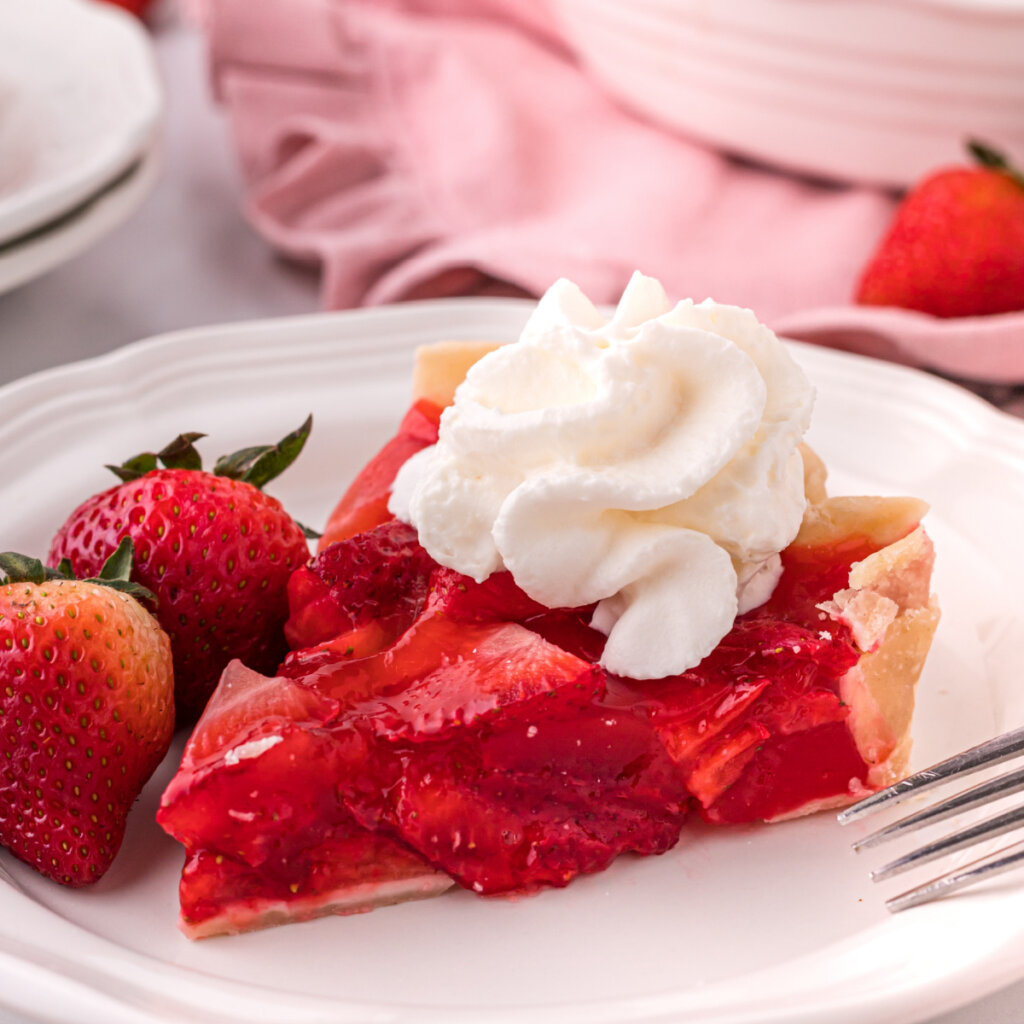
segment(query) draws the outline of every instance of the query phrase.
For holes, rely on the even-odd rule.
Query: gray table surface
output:
[[[318,290],[316,274],[278,261],[245,221],[239,207],[240,183],[223,120],[212,106],[207,89],[201,46],[194,33],[165,11],[155,33],[158,57],[167,92],[166,153],[162,176],[152,195],[131,219],[82,256],[0,298],[0,384],[71,361],[98,355],[136,340],[178,328],[316,311]],[[928,1024],[1022,1024],[1024,1020],[1024,982],[931,1020]],[[0,1024],[28,1024],[1,1011]]]

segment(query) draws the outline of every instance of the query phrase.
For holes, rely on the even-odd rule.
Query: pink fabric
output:
[[[287,256],[323,265],[323,306],[336,308],[442,295],[517,292],[539,295],[559,276],[573,278],[596,302],[614,302],[634,269],[658,276],[671,294],[746,305],[778,329],[810,309],[848,306],[857,275],[893,214],[894,197],[876,190],[825,186],[738,162],[664,130],[621,108],[587,76],[558,37],[555,21],[539,0],[191,0],[201,11],[209,37],[215,86],[230,118],[248,187],[248,213],[259,231]]]

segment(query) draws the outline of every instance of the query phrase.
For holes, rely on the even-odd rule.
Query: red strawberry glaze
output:
[[[877,550],[879,545],[863,537],[852,536],[836,544],[812,546],[793,545],[782,552],[783,574],[770,599],[763,605],[748,614],[748,619],[771,615],[814,628],[820,628],[827,618],[816,605],[848,586],[850,569],[855,562],[861,561]]]
[[[332,544],[318,553],[309,563],[293,572],[288,583],[289,618],[285,626],[285,635],[292,650],[300,650],[333,640],[341,634],[374,624],[389,643],[397,639],[416,619],[427,597],[429,577],[436,565],[419,544],[415,529],[394,519],[383,521],[372,530],[355,535],[345,543]]]
[[[601,870],[622,852],[660,853],[675,845],[691,799],[709,822],[724,823],[770,819],[866,788],[868,772],[847,727],[839,683],[861,656],[848,629],[816,607],[848,585],[850,566],[875,550],[864,540],[783,552],[784,576],[767,604],[741,617],[713,653],[688,673],[640,682],[608,675],[598,665],[605,638],[588,625],[592,609],[544,609],[522,592],[506,572],[479,583],[433,563],[401,524],[387,520],[324,551],[291,589],[291,634],[315,641],[289,655],[273,680],[233,666],[188,745],[181,770],[165,794],[158,820],[188,848],[181,895],[186,932],[201,935],[326,912],[353,912],[382,902],[440,891],[448,877],[479,893],[494,894],[565,885],[580,873]]]
[[[163,795],[157,821],[185,845],[188,854],[180,885],[182,929],[192,937],[248,929],[284,920],[306,919],[328,913],[361,911],[380,903],[437,893],[452,884],[413,852],[385,836],[366,831],[352,816],[333,781],[355,771],[367,759],[368,743],[357,730],[331,728],[343,718],[343,704],[311,686],[281,678],[266,678],[236,662],[230,665],[188,742],[180,769]]]
[[[668,681],[623,681],[632,698],[650,710],[651,719],[684,776],[706,819],[720,823],[771,820],[817,802],[843,796],[867,785],[868,770],[845,723],[849,713],[839,694],[840,681],[861,657],[846,626],[831,619],[816,606],[847,585],[851,565],[875,550],[866,539],[851,539],[838,546],[788,549],[783,555],[784,574],[768,603],[741,617],[712,654],[692,670]]]
[[[572,722],[601,689],[601,672],[512,623],[470,625],[427,614],[390,649],[364,659],[337,662],[296,679],[266,679],[238,665],[231,666],[186,749],[181,769],[165,793],[157,820],[187,847],[190,864],[181,881],[185,929],[201,935],[206,920],[243,928],[293,893],[305,916],[325,905],[360,910],[397,885],[437,889],[436,868],[480,893],[565,883],[581,871],[596,870],[625,848],[651,852],[670,846],[679,832],[685,795],[662,754],[660,778],[630,789],[622,774],[643,775],[642,759],[653,760],[650,730],[634,728],[629,744],[612,743],[597,729],[594,743],[582,741],[576,763],[590,766],[580,779],[567,775],[560,758],[538,761],[530,730],[552,717]],[[364,830],[383,843],[382,863],[395,866],[394,878],[323,870],[316,852],[328,841],[336,850],[368,842]],[[621,806],[593,822],[586,793],[611,795]],[[492,736],[513,737],[493,749],[490,761],[484,756]],[[349,890],[326,892],[316,887],[336,884]],[[534,759],[523,764],[520,747]]]
[[[784,579],[770,604],[741,618],[713,654],[691,671],[667,679],[639,681],[609,677],[592,663],[600,654],[600,638],[573,609],[538,613],[505,574],[482,586],[435,568],[426,610],[395,644],[363,657],[321,644],[313,662],[296,651],[271,681],[238,666],[230,669],[187,749],[181,771],[165,794],[160,820],[191,852],[182,894],[189,922],[223,912],[208,891],[219,892],[242,920],[260,916],[251,893],[262,891],[268,900],[313,899],[318,886],[347,885],[346,906],[360,908],[374,889],[370,876],[326,872],[316,853],[327,842],[335,852],[380,840],[382,862],[417,884],[437,869],[476,892],[495,893],[563,885],[582,872],[600,870],[621,852],[660,853],[675,844],[691,796],[711,822],[734,822],[776,817],[811,801],[847,793],[852,778],[865,783],[867,770],[847,732],[838,681],[859,657],[844,626],[821,618],[814,604],[832,595],[866,545],[787,554]],[[498,621],[501,593],[527,625]],[[358,602],[381,598],[356,582],[343,593]],[[364,554],[373,549],[372,534],[348,541]],[[391,527],[376,530],[389,551]]]
[[[436,442],[441,411],[441,406],[422,398],[410,408],[401,422],[398,431],[358,474],[331,514],[317,547],[321,552],[331,544],[370,529],[391,518],[387,510],[391,487],[399,468],[416,452]]]

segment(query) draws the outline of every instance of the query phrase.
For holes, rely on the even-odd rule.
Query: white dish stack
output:
[[[87,0],[0,0],[0,292],[6,291],[80,253],[131,214],[154,183],[159,163],[159,123],[163,100],[148,35],[134,18],[116,7]]]
[[[792,171],[837,181],[905,187],[939,166],[964,161],[964,139],[975,136],[1024,159],[1024,0],[607,0],[552,0],[566,39],[597,78],[618,98],[648,117],[733,153]]]

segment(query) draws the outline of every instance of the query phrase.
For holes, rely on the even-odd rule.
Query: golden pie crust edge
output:
[[[929,508],[925,502],[911,497],[827,496],[825,463],[806,444],[801,446],[808,506],[794,545],[812,547],[834,544],[850,538],[866,538],[880,549],[852,567],[848,586],[822,605],[824,630],[830,620],[847,622],[863,655],[841,681],[840,696],[850,708],[849,726],[859,751],[869,768],[868,780],[872,788],[887,786],[906,774],[911,744],[910,731],[916,688],[940,615],[930,584],[935,550],[920,522]],[[428,399],[442,406],[449,405],[471,365],[499,345],[491,341],[445,340],[416,349],[412,378],[413,400]],[[796,815],[841,805],[867,794],[853,785],[849,794],[800,808]]]

